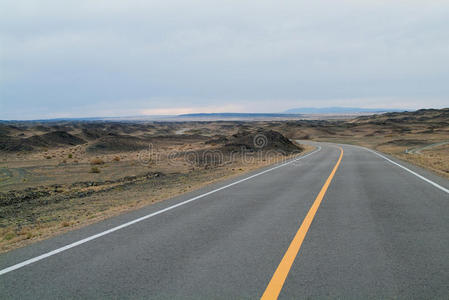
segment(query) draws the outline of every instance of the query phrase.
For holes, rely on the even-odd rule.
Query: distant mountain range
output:
[[[324,107],[320,108],[314,107],[305,107],[301,108],[296,108],[290,109],[284,112],[288,114],[336,114],[359,113],[373,113],[394,112],[400,112],[405,110],[398,109],[376,108],[370,108],[348,107]]]
[[[312,107],[304,107],[302,108],[293,108],[280,113],[195,113],[175,115],[143,115],[133,116],[111,117],[95,117],[73,118],[59,118],[47,119],[29,120],[36,122],[48,122],[71,121],[171,121],[193,119],[283,119],[295,119],[303,117],[305,115],[313,115],[328,114],[332,115],[369,114],[392,112],[402,112],[406,110],[397,109],[375,108],[342,107],[324,107],[320,108]],[[0,120],[0,122],[8,122],[5,120]]]
[[[303,108],[293,108],[281,113],[200,113],[182,114],[175,117],[178,118],[223,118],[225,119],[236,118],[285,118],[300,117],[301,115],[316,114],[355,114],[366,113],[370,114],[374,113],[397,112],[401,112],[405,110],[394,109],[378,108],[369,108],[347,107],[325,107],[321,108],[311,107],[305,107]]]
[[[177,116],[177,117],[184,118],[209,118],[207,117],[216,118],[266,118],[289,117],[293,117],[299,114],[291,113],[192,113],[190,114],[182,114]]]

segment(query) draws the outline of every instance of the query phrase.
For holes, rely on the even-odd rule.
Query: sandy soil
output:
[[[209,135],[194,136],[198,131],[209,132],[193,123],[179,138],[172,138],[168,135],[159,138],[161,128],[165,131],[165,126],[153,130],[154,135],[146,140],[148,147],[135,151],[116,151],[116,143],[112,144],[114,151],[89,151],[89,148],[102,138],[97,138],[80,145],[58,146],[26,152],[4,153],[0,165],[0,252],[4,252],[128,211],[197,189],[208,184],[245,173],[252,170],[302,154],[311,150],[310,146],[297,147],[279,134],[263,131],[270,145],[279,150],[291,150],[298,149],[297,153],[272,152],[273,148],[259,149],[253,145],[253,140],[258,132],[232,135],[237,131],[233,126],[225,127],[221,124],[210,126],[227,135]],[[143,131],[137,132],[132,131],[131,135],[139,137],[148,134]],[[224,153],[223,157],[210,156],[209,153]],[[130,144],[125,140],[125,147]]]

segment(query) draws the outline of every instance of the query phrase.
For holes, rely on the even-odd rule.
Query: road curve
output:
[[[253,177],[246,180],[250,175],[218,184],[80,229],[39,243],[0,255],[0,272],[39,256],[105,232],[110,231],[103,235],[0,275],[0,299],[63,298],[260,298],[264,293],[311,211],[316,208],[299,249],[288,268],[286,279],[282,282],[279,297],[287,299],[316,298],[446,298],[449,294],[449,207],[448,181],[419,168],[396,161],[407,170],[365,149],[355,146],[320,143],[311,143],[320,146],[321,150],[295,162],[253,173]],[[321,203],[315,204],[327,183]],[[116,230],[110,230],[124,224],[130,224]],[[343,151],[341,163],[336,165]],[[433,185],[416,175],[431,181]]]

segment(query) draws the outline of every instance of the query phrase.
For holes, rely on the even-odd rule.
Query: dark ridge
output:
[[[182,118],[187,117],[212,117],[233,118],[237,117],[246,118],[263,118],[284,117],[295,117],[295,116],[299,117],[302,116],[298,114],[280,113],[193,113],[191,114],[182,114],[177,116]]]
[[[30,137],[26,138],[15,137],[0,135],[0,151],[12,152],[27,151],[32,151],[38,148],[77,145],[86,143],[86,141],[82,139],[63,131],[56,131],[38,135],[34,135]]]
[[[142,150],[148,148],[148,143],[141,139],[136,137],[119,135],[113,134],[109,134],[109,135],[101,137],[98,141],[88,147],[87,150],[89,152],[95,152],[104,153],[109,152],[132,151]]]
[[[287,138],[279,132],[271,130],[258,129],[257,131],[251,132],[244,130],[242,130],[227,139],[218,139],[216,138],[209,141],[212,145],[214,143],[216,144],[220,142],[224,143],[221,149],[227,151],[248,151],[252,152],[257,151],[275,151],[287,155],[296,152],[301,152],[303,149],[294,144]]]
[[[303,107],[301,108],[295,108],[285,111],[285,113],[290,113],[290,114],[294,113],[301,114],[334,114],[357,113],[375,113],[392,112],[396,112],[405,111],[398,109],[376,108],[371,108],[349,107],[324,107],[320,108],[314,107]]]
[[[86,143],[86,141],[82,139],[64,131],[54,131],[38,136],[33,136],[27,139],[39,138],[38,140],[48,145],[49,146],[70,145],[77,145]]]

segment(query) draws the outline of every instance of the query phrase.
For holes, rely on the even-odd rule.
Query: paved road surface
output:
[[[449,298],[449,204],[448,181],[423,170],[400,162],[404,166],[437,184],[436,186],[371,152],[354,146],[342,145],[343,157],[333,177],[329,178],[342,152],[336,144],[320,144],[321,150],[295,162],[284,165],[230,186],[237,179],[219,184],[75,231],[0,256],[0,299],[71,298],[145,298],[162,299],[182,298],[199,299],[260,298],[273,281],[281,287],[279,299],[326,298],[401,298]],[[320,192],[324,196],[304,239],[290,266],[284,255],[297,237],[298,230],[304,230],[303,220],[317,201]],[[73,243],[155,212],[153,216],[78,245]],[[27,260],[67,245],[71,248],[30,264]],[[289,273],[285,280],[273,275],[281,262],[285,263]],[[323,194],[323,185],[330,183],[327,191]],[[192,198],[210,191],[214,192],[198,198]]]

